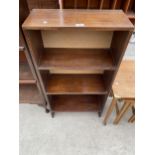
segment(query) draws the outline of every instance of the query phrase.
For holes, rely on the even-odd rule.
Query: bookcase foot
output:
[[[99,112],[98,113],[98,117],[101,117],[101,114],[103,113]]]
[[[45,109],[45,112],[48,113],[51,111],[49,109]]]
[[[52,119],[53,117],[54,119],[55,113],[56,112],[51,112]]]

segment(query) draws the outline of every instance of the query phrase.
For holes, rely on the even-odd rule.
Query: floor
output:
[[[124,118],[121,121],[119,125],[113,125],[112,123],[115,113],[114,111],[105,127],[102,123],[103,116],[100,119],[96,113],[56,113],[55,118],[51,118],[50,114],[45,113],[43,109],[36,105],[20,104],[19,108],[20,116],[19,120],[20,126],[20,155],[134,155],[135,147],[135,123],[129,124],[127,121],[131,114],[130,112],[126,114]],[[134,59],[134,48],[133,37],[127,49],[126,54],[124,58]],[[103,114],[104,115],[110,102],[111,102],[111,98],[108,98]]]
[[[96,113],[56,113],[55,117],[54,119],[50,117],[50,114],[46,114],[42,108],[36,105],[22,104],[24,105],[20,105],[20,155],[134,155],[134,129],[135,125],[127,123],[128,118],[130,117],[130,113],[127,113],[121,121],[119,125],[113,125],[112,121],[114,117],[114,113],[110,118],[107,125],[105,127],[102,123],[102,116],[100,119]],[[105,109],[106,110],[111,100],[110,98],[107,102]]]

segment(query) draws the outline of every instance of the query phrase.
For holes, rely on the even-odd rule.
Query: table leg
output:
[[[131,121],[132,124],[135,120],[135,114]]]
[[[119,110],[118,103],[116,101],[116,113],[118,116]]]
[[[133,114],[129,119],[128,121],[129,123],[134,119],[135,115]]]
[[[103,123],[105,124],[103,125],[106,125],[108,117],[109,117],[116,104],[116,99],[114,97],[109,107],[107,112],[106,113]]]
[[[128,109],[130,106],[130,102],[125,102],[122,108],[121,108],[119,113],[116,117],[114,121],[114,124],[118,124],[120,120],[124,114]]]

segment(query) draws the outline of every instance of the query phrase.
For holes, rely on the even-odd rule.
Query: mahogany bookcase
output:
[[[20,30],[20,38],[19,55],[19,102],[22,103],[26,103],[37,104],[42,106],[46,108],[46,102],[44,98],[44,96],[41,89],[38,79],[36,75],[34,67],[32,63],[32,61],[26,47],[23,36],[22,35]]]
[[[56,111],[93,111],[98,112],[99,116],[101,116],[105,103],[121,61],[127,46],[134,27],[122,10],[115,10],[77,10],[67,9],[63,10],[53,9],[33,9],[22,25],[23,30],[36,71],[38,77],[49,109],[53,117]]]
[[[45,100],[43,92],[41,88],[40,83],[37,76],[34,66],[32,61],[31,56],[24,37],[21,26],[26,17],[28,16],[29,12],[27,2],[24,0],[20,0],[19,11],[19,103],[24,103],[37,104],[42,106],[46,108],[46,100]]]

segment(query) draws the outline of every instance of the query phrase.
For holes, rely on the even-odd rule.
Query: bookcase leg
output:
[[[52,119],[53,117],[54,119],[55,113],[56,112],[51,112]]]
[[[51,112],[50,111],[50,110],[46,108],[45,111],[47,113]]]
[[[98,112],[98,117],[101,117],[102,112]]]

